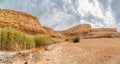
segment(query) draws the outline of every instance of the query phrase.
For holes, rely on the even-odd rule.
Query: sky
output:
[[[97,27],[112,28],[117,28],[118,31],[120,31],[120,13],[120,7],[119,9],[120,4],[120,0],[0,0],[0,8],[3,9],[9,9],[19,11],[25,12],[33,15],[38,17],[39,20],[41,24],[52,28],[56,30],[64,30],[70,28],[79,24],[90,24],[93,26],[91,27],[99,28]]]

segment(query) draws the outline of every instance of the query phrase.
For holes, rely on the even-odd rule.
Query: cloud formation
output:
[[[38,17],[42,25],[46,25],[46,26],[54,28],[56,30],[63,30],[69,28],[78,24],[88,23],[92,25],[94,27],[117,27],[118,30],[120,30],[120,17],[120,10],[118,6],[120,5],[120,1],[118,0],[17,0],[19,1],[13,0],[0,0],[0,8],[12,9],[14,10],[23,11],[29,13]]]

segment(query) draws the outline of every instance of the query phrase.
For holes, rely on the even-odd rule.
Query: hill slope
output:
[[[10,27],[19,29],[27,33],[31,34],[35,34],[40,33],[45,34],[46,33],[44,29],[42,28],[41,27],[41,26],[37,18],[36,17],[29,14],[23,13],[25,12],[21,12],[10,10],[0,9],[0,27]]]
[[[120,37],[120,33],[118,32],[117,31],[115,28],[90,28],[92,27],[88,24],[82,24],[75,26],[67,30],[61,31],[59,32],[62,34],[67,37],[80,36],[82,38],[101,38],[106,37],[104,38],[108,37],[106,38]]]

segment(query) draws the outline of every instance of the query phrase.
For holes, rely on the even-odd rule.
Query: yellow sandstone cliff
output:
[[[46,32],[41,26],[37,18],[36,17],[29,14],[27,14],[23,12],[14,11],[12,10],[0,9],[0,26],[1,28],[6,27],[10,27],[18,29],[29,34],[46,34]]]

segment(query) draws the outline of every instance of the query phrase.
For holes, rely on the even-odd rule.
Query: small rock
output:
[[[28,64],[28,62],[24,62],[24,64]]]
[[[45,60],[50,61],[52,59],[47,59]]]
[[[54,45],[50,45],[46,47],[45,46],[45,50],[51,50],[56,46]]]

